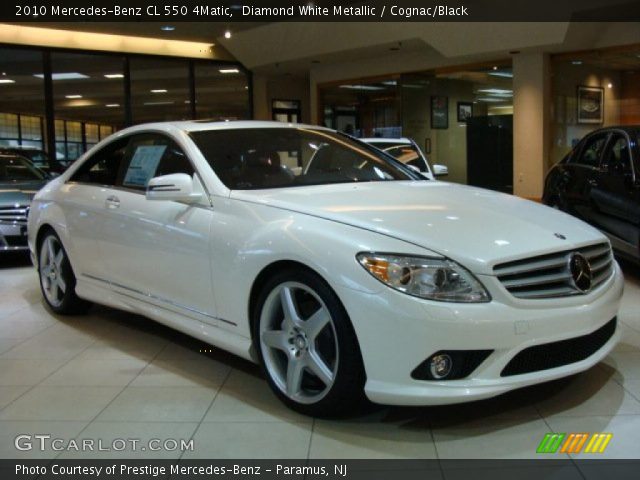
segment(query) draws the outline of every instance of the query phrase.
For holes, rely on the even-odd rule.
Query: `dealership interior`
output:
[[[447,166],[448,175],[439,180],[490,189],[542,202],[546,173],[592,131],[613,125],[640,125],[640,30],[637,23],[556,22],[542,23],[202,23],[76,23],[0,24],[0,148],[44,151],[46,168],[66,168],[101,140],[128,126],[149,122],[177,120],[269,120],[325,126],[358,137],[406,137],[416,141],[431,163]],[[547,432],[612,432],[614,437],[604,454],[580,454],[585,458],[640,458],[640,267],[636,261],[619,259],[626,281],[618,319],[621,341],[601,363],[580,374],[472,403],[432,407],[392,407],[370,404],[349,418],[317,419],[294,413],[274,397],[258,366],[143,317],[96,305],[86,315],[60,316],[46,308],[28,252],[5,250],[0,245],[0,458],[109,458],[113,453],[98,452],[16,451],[13,438],[24,432],[47,433],[60,438],[193,438],[194,451],[122,452],[121,456],[167,458],[409,458],[432,459],[481,458],[540,458],[535,449]],[[584,108],[582,92],[592,101]]]

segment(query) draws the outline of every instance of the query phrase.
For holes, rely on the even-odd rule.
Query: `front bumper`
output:
[[[520,352],[528,347],[561,341],[590,334],[602,327],[617,315],[624,283],[619,266],[615,264],[614,274],[593,292],[584,296],[545,300],[519,301],[506,292],[494,277],[481,277],[482,281],[491,293],[493,301],[482,304],[461,304],[433,302],[411,297],[387,288],[377,294],[367,294],[340,287],[338,293],[348,311],[359,341],[367,377],[365,392],[370,400],[377,403],[400,405],[433,405],[459,403],[491,397],[519,388],[571,375],[588,369],[598,363],[613,349],[619,338],[618,330],[598,351],[583,360],[554,368],[510,376],[501,376],[504,367]],[[413,369],[431,355],[441,350],[494,350],[468,377],[459,380],[439,381],[416,380],[411,377]]]

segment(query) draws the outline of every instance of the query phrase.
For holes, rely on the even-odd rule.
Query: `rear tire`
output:
[[[53,230],[49,230],[43,236],[38,249],[38,268],[41,290],[46,303],[51,310],[58,314],[76,314],[85,313],[91,304],[77,296],[75,292],[76,278],[72,269],[66,252],[59,238]]]
[[[322,278],[309,270],[284,270],[266,282],[257,299],[252,320],[253,340],[269,385],[280,400],[292,409],[306,415],[322,417],[339,416],[352,412],[363,401],[365,374],[358,342],[347,314],[336,294]]]

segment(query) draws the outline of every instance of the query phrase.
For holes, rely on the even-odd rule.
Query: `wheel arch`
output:
[[[35,253],[38,260],[36,267],[39,269],[39,257],[40,249],[42,245],[42,242],[47,232],[51,231],[55,234],[60,238],[60,235],[56,231],[54,227],[48,223],[42,223],[39,227],[36,236],[35,243],[36,251]]]
[[[312,268],[300,262],[292,260],[278,260],[266,265],[258,274],[254,280],[250,290],[247,308],[249,323],[251,331],[253,331],[254,314],[258,297],[262,289],[269,279],[278,272],[288,269],[304,269],[320,277],[329,285],[331,284],[318,272]]]

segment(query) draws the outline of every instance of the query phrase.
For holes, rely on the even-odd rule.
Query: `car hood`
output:
[[[372,231],[418,245],[459,262],[475,273],[492,275],[492,267],[496,264],[516,259],[570,249],[605,240],[602,234],[592,227],[566,214],[542,205],[513,196],[482,189],[443,182],[415,181],[394,181],[300,187],[248,191],[232,191],[231,198],[258,203],[327,219]]]
[[[22,205],[29,205],[34,195],[47,183],[43,181],[37,181],[35,182],[22,182],[18,183],[8,182],[0,182],[0,206],[12,206],[17,204]]]

